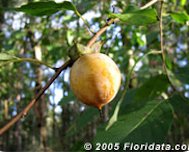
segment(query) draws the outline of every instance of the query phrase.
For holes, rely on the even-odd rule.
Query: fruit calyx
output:
[[[92,53],[96,53],[100,52],[101,46],[102,46],[102,42],[100,41],[99,41],[95,43],[90,47],[88,47],[79,43],[75,43],[73,47],[69,50],[68,55],[70,58],[72,62],[76,61],[79,57],[85,54]]]

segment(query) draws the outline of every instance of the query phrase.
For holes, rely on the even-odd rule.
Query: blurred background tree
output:
[[[70,88],[69,83],[69,69],[63,71],[60,75],[40,99],[27,116],[23,118],[10,129],[0,137],[0,150],[11,151],[58,151],[83,150],[83,144],[88,141],[93,142],[120,142],[131,141],[139,143],[151,142],[168,143],[174,144],[179,143],[189,143],[189,119],[188,115],[189,109],[189,68],[188,64],[189,58],[189,32],[188,28],[189,14],[189,0],[170,0],[164,2],[163,13],[163,21],[164,47],[166,54],[165,62],[168,70],[169,77],[166,76],[162,67],[162,59],[161,54],[147,55],[142,59],[137,62],[138,59],[151,51],[160,51],[160,34],[159,23],[150,24],[143,26],[129,25],[116,23],[111,25],[105,33],[98,39],[104,42],[101,52],[107,54],[116,62],[120,69],[122,74],[122,84],[119,92],[115,99],[103,109],[104,120],[100,121],[98,110],[84,105],[77,101]],[[68,58],[68,51],[75,42],[86,44],[92,36],[81,18],[80,18],[72,11],[60,11],[53,13],[42,16],[30,15],[12,9],[36,0],[1,0],[0,5],[0,52],[11,54],[19,57],[36,59],[55,67],[60,67]],[[0,127],[4,126],[11,118],[18,114],[44,85],[54,73],[53,70],[43,65],[38,65],[28,62],[13,62],[9,60],[4,60],[0,53]],[[91,30],[97,32],[107,21],[110,12],[121,13],[127,12],[130,5],[140,7],[146,4],[150,0],[107,0],[99,1],[77,0],[72,0],[72,2],[88,23]],[[120,106],[116,104],[123,99],[119,112],[118,119],[106,132],[107,125],[110,125],[115,115],[114,110]],[[136,64],[129,80],[127,92],[125,91],[128,75],[132,68]],[[159,16],[159,2],[151,7],[156,9]],[[33,11],[35,14],[35,7]],[[48,2],[44,0],[42,2]]]

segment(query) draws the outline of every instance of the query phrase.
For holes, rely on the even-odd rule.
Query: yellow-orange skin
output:
[[[108,103],[114,98],[118,91],[120,86],[121,80],[121,75],[119,70],[117,66],[113,60],[111,58],[104,54],[100,53],[93,53],[89,54],[86,54],[80,57],[73,65],[70,72],[70,79],[71,87],[76,97],[82,102],[88,105],[93,106],[101,110],[102,106],[103,106]]]

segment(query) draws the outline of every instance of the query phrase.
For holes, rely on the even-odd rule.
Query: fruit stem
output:
[[[103,121],[104,118],[102,109],[99,109],[100,119]]]

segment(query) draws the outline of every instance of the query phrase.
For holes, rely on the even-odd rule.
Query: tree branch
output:
[[[0,130],[0,135],[1,135],[5,132],[18,121],[23,117],[25,117],[29,111],[38,100],[44,93],[54,81],[59,75],[60,73],[68,67],[72,65],[73,64],[71,60],[68,60],[68,61],[61,66],[61,67],[56,69],[56,73],[53,76],[41,90],[31,102],[18,114],[3,127]],[[116,19],[111,19],[110,21],[105,24],[106,25],[102,27],[89,41],[87,45],[89,47],[93,45],[99,36],[103,34],[106,30],[115,20]]]
[[[111,24],[119,21],[119,19],[110,19],[97,33],[93,36],[89,42],[88,41],[87,47],[91,47],[92,45],[93,44],[94,44],[98,37],[104,33]],[[153,0],[149,2],[140,8],[141,9],[145,9],[149,7],[159,1],[164,1],[162,0]]]
[[[144,9],[145,9],[151,6],[157,2],[160,1],[164,1],[162,0],[153,0],[149,2],[140,8],[141,10]]]
[[[87,44],[87,47],[91,47],[95,42],[98,38],[98,37],[104,33],[111,24],[119,20],[115,19],[110,19],[99,31],[95,34]]]
[[[160,36],[160,46],[162,54],[163,64],[163,69],[166,70],[165,59],[164,45],[163,32],[163,25],[162,21],[163,23],[162,19],[163,7],[163,0],[160,4],[160,9],[159,22]]]
[[[162,60],[163,71],[164,71],[173,90],[175,91],[177,90],[176,88],[172,82],[170,77],[169,72],[166,65],[166,53],[164,49],[164,44],[163,29],[163,16],[162,18],[163,10],[163,6],[164,2],[165,1],[161,0],[160,5],[160,12],[159,21],[160,37],[160,44]]]
[[[39,101],[39,99],[49,87],[60,74],[60,73],[68,67],[69,67],[74,63],[70,60],[66,61],[61,67],[56,69],[56,72],[52,77],[40,91],[32,101],[18,114],[4,126],[0,129],[0,135],[2,135],[4,133],[17,122],[23,117],[25,117],[29,111],[34,105],[35,103]],[[91,38],[87,44],[88,47],[91,47],[95,42],[98,38],[98,37],[102,35],[112,23],[120,21],[117,19],[110,19],[95,35]],[[152,5],[158,1],[159,0],[153,0],[151,1],[142,7],[140,8],[143,9],[144,9]]]
[[[29,111],[38,100],[44,93],[54,81],[59,75],[60,73],[68,67],[72,65],[71,60],[69,60],[63,64],[60,68],[58,68],[56,72],[53,76],[40,91],[32,101],[31,99],[31,102],[18,114],[3,127],[0,130],[0,135],[1,135],[6,131],[18,121],[23,117],[25,117]]]

